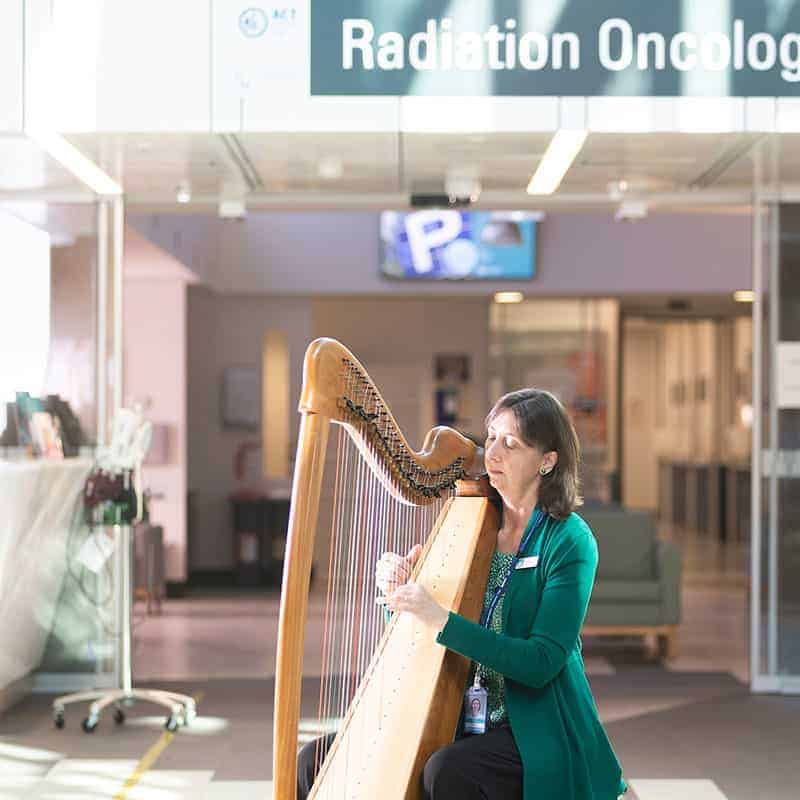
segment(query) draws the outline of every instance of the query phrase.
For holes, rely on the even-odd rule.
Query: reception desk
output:
[[[85,480],[92,466],[91,459],[68,459],[61,461],[52,460],[0,461],[0,643],[0,712],[14,702],[31,687],[31,674],[40,664],[52,626],[66,571],[66,550],[71,529],[79,521],[79,504]]]

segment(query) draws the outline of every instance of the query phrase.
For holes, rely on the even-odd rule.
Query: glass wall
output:
[[[751,625],[752,685],[755,691],[800,693],[800,204],[789,202],[781,184],[783,169],[779,136],[765,137],[754,154],[754,396],[753,475]]]
[[[532,386],[544,388],[556,394],[569,410],[576,427],[582,449],[582,483],[586,502],[608,502],[618,499],[617,440],[616,423],[619,308],[617,300],[595,299],[529,300],[514,304],[493,304],[490,319],[490,396],[495,397],[517,388]]]
[[[9,696],[32,685],[48,691],[117,684],[117,632],[114,612],[112,561],[92,558],[91,533],[83,502],[84,489],[111,405],[107,377],[114,336],[108,309],[113,307],[113,285],[109,275],[110,207],[87,192],[74,192],[74,202],[51,201],[45,192],[0,204],[0,295],[7,301],[0,325],[0,524],[5,536],[0,544],[0,597],[8,630],[0,638],[9,645],[4,659],[0,659],[0,695],[6,689]]]
[[[770,423],[774,444],[773,455],[769,461],[770,501],[772,524],[777,530],[777,670],[779,675],[796,677],[800,691],[800,204],[781,203],[778,208],[779,253],[777,276],[773,276],[775,291],[773,298],[776,319],[771,328],[775,378],[775,391]]]

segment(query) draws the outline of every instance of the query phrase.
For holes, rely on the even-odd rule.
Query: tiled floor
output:
[[[230,594],[206,592],[181,601],[170,601],[164,616],[151,618],[137,630],[134,657],[134,673],[140,679],[194,680],[205,678],[265,678],[274,676],[277,629],[278,594]],[[721,546],[712,542],[663,528],[659,535],[679,541],[684,554],[683,618],[679,639],[679,656],[668,668],[678,671],[730,672],[743,682],[749,681],[748,653],[749,639],[747,545]],[[324,597],[312,593],[306,636],[304,674],[317,677],[321,670],[319,641],[323,623]],[[639,646],[635,643],[621,642],[616,646],[586,641],[586,654],[589,671],[599,675],[614,669],[608,662],[608,655],[620,657]]]
[[[34,696],[0,719],[0,800],[75,798],[152,798],[156,800],[270,798],[273,684],[278,595],[204,595],[166,603],[163,617],[152,617],[136,629],[135,680],[201,695],[198,720],[169,740],[155,763],[131,784],[141,757],[163,740],[162,719],[151,709],[133,710],[122,728],[105,718],[93,737],[79,732],[80,710],[68,711],[66,730],[53,730],[47,696]],[[796,744],[800,723],[800,699],[751,695],[747,688],[748,672],[747,549],[720,548],[698,539],[661,531],[682,541],[684,549],[684,609],[679,658],[665,666],[648,661],[637,641],[585,642],[587,670],[602,718],[631,784],[631,794],[643,800],[796,800]],[[319,640],[321,602],[315,595],[311,602],[305,670],[303,712],[310,720],[303,726],[311,732],[320,671]]]

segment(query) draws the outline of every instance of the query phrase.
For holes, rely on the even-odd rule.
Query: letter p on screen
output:
[[[433,269],[432,251],[454,240],[461,233],[462,227],[461,215],[458,211],[442,210],[427,210],[408,214],[405,219],[405,227],[414,268],[417,273],[426,274]]]

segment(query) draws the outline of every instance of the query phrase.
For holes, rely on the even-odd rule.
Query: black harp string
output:
[[[416,545],[424,545],[445,504],[454,493],[455,479],[461,475],[461,461],[437,472],[427,472],[418,465],[395,430],[375,391],[356,369],[346,363],[344,407],[347,425],[339,425],[328,575],[329,586],[326,593],[318,718],[319,734],[334,730],[344,717],[367,670],[386,626],[384,608],[375,602],[377,594],[375,565],[382,554],[388,551],[404,556]],[[380,476],[370,467],[364,455],[404,494],[404,501],[386,491]],[[346,781],[349,758],[347,752],[342,762],[345,775],[332,776],[329,786]],[[379,693],[376,727],[380,729],[382,698]],[[325,754],[318,746],[315,759],[318,770]],[[354,436],[361,440],[361,449],[355,444]]]

